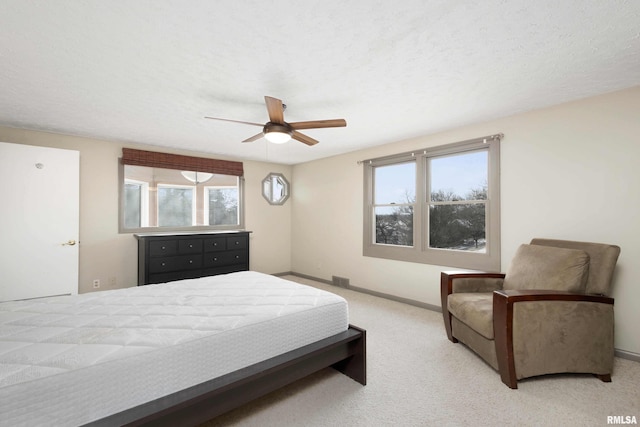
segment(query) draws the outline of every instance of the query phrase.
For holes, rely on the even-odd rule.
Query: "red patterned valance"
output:
[[[243,176],[243,163],[239,162],[196,157],[147,151],[123,148],[122,164],[131,165],[192,171],[239,176]]]

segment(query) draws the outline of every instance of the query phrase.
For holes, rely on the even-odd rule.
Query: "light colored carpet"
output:
[[[640,423],[640,363],[616,358],[611,383],[604,383],[590,375],[555,375],[523,380],[518,383],[518,390],[511,390],[502,383],[497,372],[461,344],[454,344],[447,340],[441,314],[436,312],[292,276],[287,279],[329,290],[346,298],[349,302],[351,323],[367,330],[368,383],[365,387],[329,368],[206,423],[206,427],[225,426],[488,426],[605,426],[609,415],[635,416]]]

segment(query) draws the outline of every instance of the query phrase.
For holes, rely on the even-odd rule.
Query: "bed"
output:
[[[321,369],[332,366],[364,385],[366,381],[366,331],[348,324],[348,308],[345,300],[334,294],[261,273],[246,271],[231,274],[78,295],[0,303],[0,425],[196,425]]]

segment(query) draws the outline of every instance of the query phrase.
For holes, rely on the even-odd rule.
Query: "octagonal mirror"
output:
[[[262,182],[262,195],[271,205],[283,205],[288,198],[290,193],[290,184],[282,174],[278,173],[270,173]]]

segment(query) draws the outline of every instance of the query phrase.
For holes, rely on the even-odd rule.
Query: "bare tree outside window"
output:
[[[184,188],[158,185],[158,225],[162,227],[173,226],[178,227],[189,226],[193,225],[194,211],[194,188]]]
[[[415,162],[403,163],[377,167],[375,171],[375,180],[376,184],[374,213],[375,217],[376,243],[381,244],[408,246],[413,246],[415,190],[415,181],[416,171]]]
[[[486,204],[481,202],[475,203],[455,203],[465,199],[461,198],[454,193],[440,191],[431,195],[433,201],[442,204],[431,204],[429,215],[429,246],[433,248],[460,250],[473,250],[480,251],[484,250],[486,241],[485,232]]]
[[[488,151],[482,150],[432,158],[429,162],[429,180],[431,184],[431,189],[428,203],[429,211],[428,246],[433,248],[484,252],[486,243],[486,220],[488,169]]]
[[[213,187],[208,188],[209,202],[209,225],[232,225],[238,223],[238,190],[236,187],[226,188],[218,188]]]
[[[454,203],[466,200],[486,200],[486,186],[475,190],[468,196],[473,198],[464,198],[450,192],[440,191],[431,195],[433,201],[446,203],[431,206],[429,214],[429,246],[433,248],[461,250],[483,251],[486,243],[485,230],[486,206],[484,202],[470,203]],[[376,243],[409,246],[413,246],[413,206],[415,199],[408,198],[406,205],[391,207],[376,208]],[[454,202],[449,205],[445,202]]]

